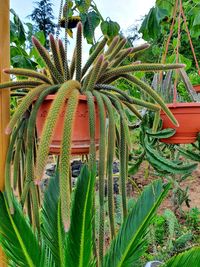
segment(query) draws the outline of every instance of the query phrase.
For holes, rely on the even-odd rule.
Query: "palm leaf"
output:
[[[113,241],[109,250],[105,257],[103,266],[106,267],[125,267],[132,266],[139,258],[142,254],[146,248],[145,235],[155,212],[166,195],[169,189],[169,185],[166,186],[164,190],[163,189],[161,180],[156,180],[146,187],[131,211],[122,225],[119,231],[117,237]]]
[[[88,267],[93,265],[92,250],[93,246],[92,231],[93,212],[93,208],[94,185],[95,177],[94,173],[90,173],[87,166],[84,166],[78,179],[72,205],[71,223],[67,238],[66,257],[66,262],[65,266]]]
[[[186,266],[195,267],[200,266],[200,247],[196,247],[187,251],[174,256],[175,257],[170,258],[164,265],[161,266],[165,267],[178,267],[183,266],[188,267]]]
[[[40,266],[40,258],[41,252],[37,236],[37,233],[34,233],[29,223],[28,218],[24,215],[20,205],[17,200],[13,198],[13,203],[15,211],[14,215],[11,215],[6,200],[5,196],[1,193],[0,194],[0,242],[3,249],[9,260],[10,261],[17,266],[24,267],[29,267]]]
[[[44,196],[43,205],[41,215],[42,224],[41,227],[42,234],[44,241],[49,248],[50,249],[55,261],[56,265],[57,266],[61,266],[62,256],[59,254],[62,254],[60,249],[63,247],[64,237],[64,230],[61,226],[63,225],[59,223],[58,217],[59,211],[59,184],[58,173],[56,173],[54,177],[50,178],[49,184]],[[63,239],[62,240],[58,237],[63,237]]]

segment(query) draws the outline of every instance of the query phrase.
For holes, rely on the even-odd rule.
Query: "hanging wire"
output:
[[[58,19],[58,23],[56,33],[56,39],[58,42],[59,32],[60,34],[61,23],[61,19],[63,7],[63,0],[61,0],[60,6]]]
[[[67,66],[68,63],[67,58],[67,53],[68,47],[67,49],[68,43],[68,32],[67,34],[68,26],[68,0],[65,0],[65,17],[64,15],[65,19],[65,51],[66,57],[65,64],[64,75],[64,79],[67,80],[67,73],[68,75],[67,71],[68,73]]]

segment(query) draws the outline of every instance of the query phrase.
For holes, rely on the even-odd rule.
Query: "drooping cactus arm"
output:
[[[60,84],[58,83],[63,83],[64,81],[63,77],[59,72],[55,66],[52,62],[50,56],[48,52],[40,43],[35,37],[32,37],[32,41],[35,47],[42,58],[45,64],[49,71],[51,76],[55,83]]]
[[[52,84],[52,81],[45,75],[33,70],[18,68],[14,68],[12,69],[4,69],[4,73],[9,74],[11,74],[17,76],[21,76],[35,78],[41,80],[41,81],[46,83],[48,84]]]
[[[132,72],[140,71],[145,72],[151,72],[164,70],[177,69],[185,67],[185,65],[183,64],[165,64],[167,65],[161,64],[132,64],[130,65],[114,68],[108,71],[102,76],[101,81],[98,82],[105,83],[105,81],[114,76],[118,76]]]
[[[30,188],[31,182],[32,181],[34,181],[34,166],[33,161],[34,163],[33,154],[33,146],[35,135],[35,127],[36,123],[37,113],[42,103],[46,97],[48,95],[54,93],[59,89],[59,85],[55,85],[48,88],[43,92],[42,92],[37,100],[34,105],[30,115],[28,124],[27,129],[27,138],[26,157],[26,167],[25,165],[26,171],[26,176],[25,178],[23,191],[21,197],[21,203],[23,207]]]
[[[130,102],[124,101],[123,100],[123,105],[124,103],[126,107],[127,106],[130,111],[134,114],[137,116],[135,117],[137,117],[141,120],[142,120],[142,116],[141,115],[137,109],[134,105],[129,103]]]
[[[168,108],[160,96],[147,84],[142,81],[136,77],[131,75],[126,74],[122,76],[136,85],[136,86],[140,87],[138,88],[142,90],[147,93],[148,93],[149,97],[150,95],[154,101],[159,104],[162,109],[166,114],[175,126],[179,126],[178,122],[174,116]]]
[[[101,53],[105,46],[107,41],[107,37],[104,37],[101,42],[97,45],[96,49],[93,51],[88,60],[85,64],[82,70],[82,78],[86,73],[87,71],[99,55]]]
[[[64,74],[62,66],[62,60],[61,56],[59,52],[58,45],[57,41],[55,40],[52,34],[50,34],[49,37],[51,50],[53,58],[54,64],[56,68],[59,73],[59,74],[63,76]]]
[[[70,202],[71,204],[70,187],[71,178],[70,175],[70,162],[71,150],[72,138],[73,124],[78,103],[79,90],[75,89],[74,89],[70,94],[67,105],[67,108],[65,112],[64,126],[61,146],[60,163],[59,167],[60,179],[60,187],[61,209],[61,214],[65,232],[68,232],[70,225]]]
[[[95,86],[95,89],[101,90],[102,92],[111,91],[117,92],[118,94],[122,96],[122,100],[124,101],[128,101],[130,104],[134,104],[145,107],[151,110],[156,111],[160,110],[160,108],[159,106],[152,103],[132,97],[131,97],[125,92],[115,87],[110,85],[99,84]]]
[[[104,208],[104,201],[105,189],[104,185],[105,181],[104,179],[105,173],[105,168],[106,144],[105,139],[106,141],[105,122],[105,110],[104,103],[103,101],[100,93],[94,90],[93,94],[96,98],[97,103],[99,112],[100,122],[100,132],[99,153],[99,169],[98,167],[99,173],[99,202],[100,206],[99,227],[99,260],[100,266],[103,261],[104,251],[104,242],[105,228],[104,224],[105,219]]]
[[[36,178],[36,182],[39,182],[42,176],[43,172],[46,162],[48,156],[49,148],[51,140],[58,116],[59,116],[59,112],[63,106],[66,100],[69,96],[73,90],[77,89],[80,90],[80,85],[81,84],[76,81],[71,80],[66,82],[61,86],[56,95],[56,97],[52,104],[50,109],[43,129],[41,138],[40,143],[37,154],[36,168],[35,173]]]
[[[81,74],[82,58],[82,24],[80,21],[77,26],[77,30],[76,47],[76,80],[80,82],[81,82],[81,78],[82,72]]]
[[[11,88],[9,89],[15,88],[13,89],[24,88],[29,88],[38,86],[43,84],[42,82],[36,81],[26,80],[22,80],[24,81],[14,81],[2,83],[0,85],[0,89],[6,89]]]
[[[16,124],[18,120],[19,120],[29,107],[38,95],[47,88],[49,87],[49,85],[43,84],[35,88],[31,91],[23,98],[23,100],[17,108],[8,125],[6,128],[6,134],[10,134],[12,130]]]
[[[115,151],[115,143],[116,139],[115,126],[115,120],[113,108],[112,104],[110,100],[106,95],[102,94],[101,95],[103,100],[105,104],[108,115],[109,122],[108,131],[107,153],[107,164],[108,194],[108,209],[110,225],[111,237],[112,240],[115,236],[114,207],[114,203],[113,184],[113,163]]]

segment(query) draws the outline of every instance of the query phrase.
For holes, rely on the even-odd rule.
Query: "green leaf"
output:
[[[197,13],[195,17],[194,16],[193,26],[195,26],[200,25],[200,14],[198,11],[198,15]]]
[[[45,243],[50,250],[52,254],[57,265],[57,266],[61,266],[61,261],[64,260],[60,258],[60,253],[59,255],[60,250],[64,245],[64,229],[59,229],[60,226],[58,220],[57,221],[57,216],[59,212],[59,178],[57,173],[54,177],[50,178],[49,184],[47,189],[45,192],[42,210],[41,213],[41,222],[42,220],[41,229],[42,235]],[[59,242],[59,238],[58,234],[60,230],[63,240],[63,244]]]
[[[111,39],[115,37],[115,36],[119,34],[120,29],[120,25],[116,22],[112,21],[109,19],[110,20],[103,21],[101,24],[101,29],[103,34],[108,36]]]
[[[83,32],[84,36],[89,44],[93,44],[94,36],[94,32],[96,28],[99,24],[100,22],[100,18],[98,14],[94,11],[92,11],[85,14],[81,14],[81,20],[83,24]]]
[[[24,44],[26,40],[25,31],[22,23],[19,17],[12,8],[11,10],[10,8],[10,12],[13,14],[14,24],[12,22],[11,25],[12,25],[11,30],[11,38],[12,36],[11,40],[14,41],[20,45],[23,45]],[[15,32],[12,31],[15,30]],[[14,40],[13,38],[14,36]]]
[[[145,244],[145,238],[147,230],[157,209],[162,201],[165,197],[169,189],[169,185],[166,186],[164,190],[163,189],[161,180],[156,180],[146,187],[143,192],[140,196],[133,208],[122,225],[120,229],[116,238],[112,241],[111,246],[105,257],[103,267],[131,267],[140,257],[146,249]]]
[[[76,5],[79,11],[79,12],[84,13],[86,13],[88,10],[91,4],[91,0],[75,0]]]
[[[168,14],[167,10],[165,9],[160,8],[156,6],[157,7],[152,7],[149,12],[148,15],[146,15],[139,30],[140,34],[141,32],[143,36],[143,39],[148,40],[154,39],[160,35],[161,34],[161,30],[160,23]]]
[[[8,258],[10,260],[18,266],[23,267],[31,267],[40,266],[40,257],[41,253],[38,240],[37,233],[34,233],[30,225],[27,217],[23,213],[22,209],[17,200],[13,198],[13,202],[15,213],[11,216],[5,196],[1,192],[0,194],[0,243]]]
[[[171,258],[164,264],[160,266],[167,267],[176,267],[185,266],[195,267],[199,266],[200,260],[200,247],[196,247],[187,251],[174,256],[174,257]]]
[[[79,177],[78,178],[77,184],[74,196],[72,205],[71,220],[70,228],[67,237],[66,258],[66,262],[65,266],[87,267],[91,266],[93,260],[92,253],[93,243],[92,232],[93,210],[94,184],[95,180],[95,174],[88,171],[88,167],[85,165],[82,169]]]

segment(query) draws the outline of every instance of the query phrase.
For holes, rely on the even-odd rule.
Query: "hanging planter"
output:
[[[193,87],[196,92],[196,93],[200,93],[200,84],[196,85],[193,85]]]
[[[193,103],[181,103],[169,104],[167,105],[170,110],[173,114],[179,123],[179,127],[175,127],[170,121],[163,111],[161,111],[161,118],[163,121],[163,128],[172,128],[176,130],[176,132],[172,137],[165,139],[161,139],[161,141],[166,143],[173,144],[187,144],[195,142],[198,134],[200,131],[200,103],[196,103],[192,102]]]
[[[71,155],[80,155],[89,154],[90,141],[89,118],[89,114],[86,95],[79,95],[79,101],[76,112],[73,127],[72,136]],[[64,117],[67,104],[67,100],[66,102],[59,114],[59,115],[54,131],[50,146],[49,152],[53,154],[60,154],[60,149],[62,141],[62,137],[64,122]],[[48,95],[39,108],[36,122],[37,134],[39,139],[40,139],[45,122],[50,108],[52,103],[55,98],[55,95]],[[99,116],[96,101],[95,102],[95,144],[97,149],[99,146]]]

